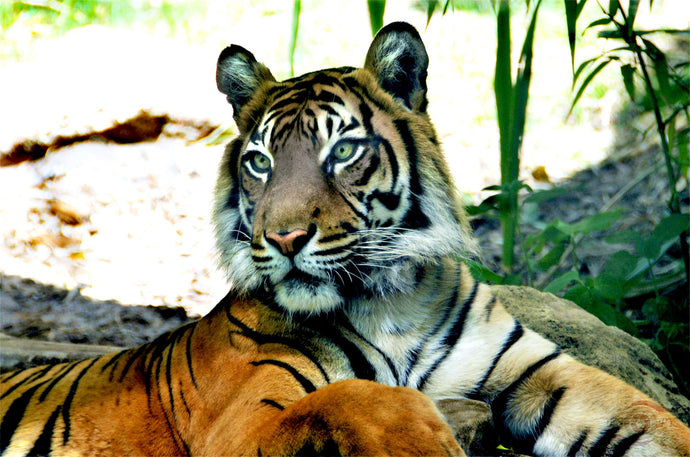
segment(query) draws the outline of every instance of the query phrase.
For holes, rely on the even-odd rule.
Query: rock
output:
[[[570,301],[562,299],[550,293],[544,293],[528,287],[502,286],[492,286],[508,311],[515,316],[526,326],[560,345],[563,350],[586,364],[597,367],[629,383],[648,395],[670,411],[686,424],[690,424],[690,400],[681,394],[670,373],[649,347],[638,339],[615,327],[606,325],[597,318]]]
[[[466,399],[444,399],[436,402],[436,406],[443,414],[446,420],[454,431],[456,439],[467,455],[494,455],[498,444],[497,435],[493,431],[493,424],[492,413],[489,405],[481,401]]]

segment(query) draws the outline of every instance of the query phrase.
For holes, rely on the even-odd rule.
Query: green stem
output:
[[[669,206],[671,214],[681,214],[678,192],[676,190],[677,177],[673,165],[670,150],[665,131],[665,124],[659,107],[660,105],[653,87],[651,81],[641,50],[637,43],[637,39],[634,30],[631,35],[629,44],[635,49],[635,53],[639,61],[645,83],[646,88],[651,99],[657,128],[660,139],[666,167],[670,193]],[[688,244],[688,229],[680,234],[681,251],[686,273],[686,282],[690,285],[690,247]]]

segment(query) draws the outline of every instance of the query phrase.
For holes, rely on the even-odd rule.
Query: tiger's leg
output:
[[[266,424],[259,443],[258,455],[285,455],[318,454],[385,456],[431,456],[436,455],[461,456],[465,455],[454,439],[453,434],[430,399],[416,390],[400,387],[389,387],[369,381],[349,380],[331,384],[310,394],[286,409],[275,419]]]
[[[560,352],[556,346],[526,328],[523,337],[502,356],[486,385],[494,384],[494,394],[489,398],[494,417],[504,442],[512,445],[517,450],[541,456],[690,456],[690,430],[670,413],[640,391],[601,370],[585,365]]]

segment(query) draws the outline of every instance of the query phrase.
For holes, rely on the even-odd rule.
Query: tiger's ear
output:
[[[365,67],[373,72],[382,88],[395,97],[400,99],[410,110],[426,111],[427,103],[426,93],[427,89],[426,82],[428,63],[428,56],[420,36],[416,29],[408,23],[402,22],[394,22],[381,29],[375,37],[368,51],[365,62]]]
[[[240,110],[251,98],[264,81],[276,81],[268,68],[256,60],[253,54],[242,47],[237,45],[232,45],[221,52],[217,64],[216,81],[219,91],[226,94],[228,102],[233,106],[233,116],[237,122]]]

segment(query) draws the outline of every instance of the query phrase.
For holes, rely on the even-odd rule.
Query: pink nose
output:
[[[269,232],[265,234],[265,236],[268,242],[276,247],[286,256],[293,257],[305,246],[309,239],[307,231],[300,229],[296,229],[290,232],[282,232],[278,233],[274,232]]]

